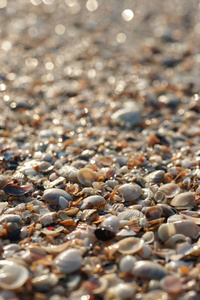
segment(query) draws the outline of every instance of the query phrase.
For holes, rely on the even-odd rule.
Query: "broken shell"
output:
[[[68,204],[68,201],[71,201],[72,199],[69,193],[68,193],[64,190],[56,188],[52,188],[52,189],[45,190],[43,195],[42,198],[43,200],[49,202],[47,203],[53,204],[59,206],[61,206],[62,209],[67,208]]]
[[[21,196],[26,194],[32,191],[33,191],[33,185],[31,184],[24,186],[20,186],[16,184],[7,184],[3,189],[6,194],[16,196]]]
[[[174,235],[167,240],[165,242],[165,246],[169,248],[175,248],[177,243],[184,242],[185,242],[186,237],[184,236],[186,235],[180,234],[176,234]]]
[[[54,264],[57,269],[63,273],[68,274],[72,272],[74,272],[81,268],[82,262],[82,257],[77,249],[69,249],[59,254],[54,260]]]
[[[152,231],[148,231],[144,233],[142,237],[142,239],[143,239],[145,244],[150,244],[154,242],[155,237],[154,236],[154,232]]]
[[[124,255],[126,256],[122,256],[119,261],[119,268],[121,272],[123,272],[130,273],[133,267],[135,262],[136,262],[136,258],[134,256],[130,255]]]
[[[178,184],[172,183],[168,183],[163,185],[159,188],[159,191],[165,192],[164,193],[167,199],[168,198],[172,198],[179,194],[180,192],[180,186]]]
[[[166,270],[160,265],[154,262],[148,261],[142,261],[142,260],[136,262],[133,267],[132,272],[133,275],[139,277],[146,279],[160,279],[166,276],[167,274]]]
[[[5,260],[1,260],[3,261],[0,261],[0,288],[7,290],[11,290],[16,289],[22,287],[27,280],[29,276],[28,270],[24,267],[16,263],[9,261]]]
[[[129,237],[121,240],[117,243],[119,247],[118,250],[121,254],[132,254],[136,253],[143,247],[144,243],[145,242],[141,239],[134,237]]]
[[[129,183],[131,184],[127,183],[129,184],[124,184],[118,188],[119,195],[120,194],[121,194],[125,200],[126,201],[133,201],[137,200],[140,196],[142,192],[142,190],[140,186],[135,183]]]
[[[200,230],[198,226],[193,222],[188,220],[183,220],[172,223],[164,224],[163,224],[159,227],[158,232],[159,238],[163,241],[165,241],[172,236],[179,233],[192,238],[197,238],[199,234]]]
[[[94,196],[90,196],[86,198],[82,201],[82,203],[80,207],[82,209],[88,209],[92,208],[95,209],[95,208],[99,210],[103,210],[106,203],[106,201],[103,197],[96,195]]]
[[[181,211],[180,214],[182,216],[184,216],[184,218],[193,222],[196,224],[200,225],[200,221],[199,214],[198,214],[194,211],[189,211],[185,210],[187,211]]]
[[[163,278],[160,282],[160,287],[165,291],[168,293],[176,294],[181,292],[183,290],[183,286],[179,277],[172,275],[171,275]]]
[[[188,205],[190,205],[195,206],[196,202],[195,201],[195,195],[193,193],[189,192],[184,192],[179,194],[173,198],[170,204],[173,206],[178,207],[184,207]]]
[[[148,208],[145,213],[146,218],[150,221],[152,220],[159,219],[161,216],[163,211],[161,207],[159,206],[152,206]]]
[[[78,181],[83,185],[88,187],[91,186],[95,179],[95,174],[93,170],[88,168],[82,168],[84,169],[80,169],[77,174]]]

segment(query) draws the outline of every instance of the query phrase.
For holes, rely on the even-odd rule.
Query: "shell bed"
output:
[[[126,1],[110,0],[0,0],[0,231],[0,300],[200,300],[200,53],[199,42],[200,36],[199,1],[155,0]]]

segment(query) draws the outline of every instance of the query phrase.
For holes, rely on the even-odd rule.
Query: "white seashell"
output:
[[[122,256],[119,261],[119,268],[121,272],[123,272],[130,273],[132,269],[135,262],[136,262],[136,258],[134,256],[130,255],[124,255],[126,256]]]
[[[13,214],[5,214],[1,216],[0,219],[0,223],[6,222],[15,223],[20,223],[21,219],[20,216]]]
[[[125,200],[126,201],[133,201],[137,200],[140,196],[142,192],[142,190],[140,186],[138,184],[134,183],[126,183],[128,184],[124,184],[118,188],[119,195],[120,194],[121,194]]]
[[[81,268],[82,262],[82,257],[77,249],[69,249],[59,254],[54,260],[54,264],[57,269],[63,273],[64,273],[68,274],[76,271]]]
[[[115,216],[111,216],[107,218],[102,222],[101,226],[104,227],[112,229],[117,231],[119,229],[120,225],[118,218]]]
[[[22,287],[27,280],[29,276],[28,270],[24,267],[18,264],[11,261],[3,260],[1,260],[0,263],[0,288],[4,289],[5,290],[11,290],[16,289]]]
[[[0,202],[0,215],[2,213],[4,209],[8,206],[8,202]]]

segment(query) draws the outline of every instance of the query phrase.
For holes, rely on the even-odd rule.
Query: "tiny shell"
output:
[[[131,184],[127,183],[129,184],[124,184],[118,188],[119,195],[120,194],[121,194],[125,200],[126,201],[133,201],[137,200],[140,196],[142,192],[142,190],[140,186],[135,183],[129,183]]]
[[[29,276],[28,270],[24,267],[18,264],[11,261],[3,260],[1,261],[0,262],[0,288],[7,290],[11,290],[16,289],[22,287],[27,280]]]
[[[160,265],[154,262],[148,261],[142,261],[142,260],[136,262],[133,267],[132,272],[133,275],[139,277],[146,279],[160,279],[166,276],[167,274],[166,270]]]
[[[91,186],[95,179],[95,174],[93,170],[88,168],[82,168],[84,169],[80,169],[77,174],[78,181],[83,185],[88,187]]]
[[[94,196],[90,196],[86,198],[82,201],[82,203],[80,207],[82,209],[96,208],[96,209],[100,210],[104,209],[105,203],[106,205],[106,201],[103,197],[96,195]]]
[[[76,249],[69,249],[59,254],[54,260],[54,264],[57,269],[63,273],[68,274],[72,272],[74,272],[80,269],[82,264],[82,258],[79,251]]]

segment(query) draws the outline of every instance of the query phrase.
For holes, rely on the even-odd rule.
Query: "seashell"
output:
[[[165,193],[161,191],[157,191],[154,195],[154,199],[156,203],[165,203],[166,201],[166,197]]]
[[[0,215],[8,205],[8,202],[0,202]]]
[[[112,287],[108,289],[105,295],[104,299],[107,300],[113,299],[118,300],[122,300],[133,299],[135,292],[133,288],[130,284],[126,283],[122,283],[116,286],[117,287]]]
[[[162,211],[162,216],[167,217],[167,218],[173,215],[175,215],[175,213],[170,206],[167,205],[162,203],[163,204],[158,203],[160,204],[156,204],[160,207],[161,207],[163,212]]]
[[[0,223],[6,222],[15,223],[20,223],[21,219],[19,215],[11,214],[5,214],[1,216],[0,219]]]
[[[167,222],[168,223],[174,223],[175,222],[184,220],[186,218],[184,216],[179,214],[178,216],[178,214],[174,214],[174,215],[168,217]]]
[[[32,285],[39,291],[44,292],[50,290],[48,289],[54,286],[58,283],[58,278],[55,274],[51,273],[52,274],[46,274],[38,276],[32,279]]]
[[[62,226],[60,226],[54,230],[49,230],[45,228],[39,232],[41,232],[41,233],[47,236],[53,236],[51,237],[55,236],[53,237],[60,235],[60,234],[64,229],[64,227]]]
[[[66,287],[69,291],[74,290],[80,285],[81,280],[81,276],[76,274],[75,275],[71,275],[67,277],[67,282],[65,283]]]
[[[154,262],[150,261],[141,260],[136,262],[135,263],[132,270],[132,274],[135,276],[140,277],[146,279],[157,279],[159,280],[166,276],[167,274],[166,270],[160,265]]]
[[[72,201],[72,199],[69,193],[68,193],[64,190],[56,188],[51,188],[53,189],[49,189],[45,190],[43,195],[42,198],[43,201],[47,201],[50,204],[56,205],[61,207],[62,209],[67,208],[68,204],[68,201]]]
[[[91,221],[91,217],[95,215],[95,216],[97,215],[98,217],[97,210],[95,209],[84,209],[81,213],[81,210],[77,215],[76,217],[82,221],[86,221],[87,220],[88,222],[89,218]]]
[[[164,299],[169,300],[168,295],[167,293],[161,290],[155,290],[151,291],[147,293],[142,296],[142,300],[150,300],[154,299],[158,300],[162,300]]]
[[[32,184],[31,184],[24,186],[20,186],[16,184],[11,183],[13,184],[8,184],[5,186],[4,186],[3,190],[6,194],[14,196],[21,196],[33,191],[33,189],[34,189]]]
[[[42,224],[44,226],[49,225],[53,223],[55,219],[57,214],[55,213],[57,212],[51,212],[47,213],[40,217],[39,220]]]
[[[7,182],[7,177],[3,175],[0,175],[0,189],[3,189]]]
[[[118,250],[121,254],[125,254],[125,255],[129,254],[133,254],[138,252],[143,246],[144,245],[144,241],[141,239],[134,237],[128,237],[121,240],[117,243],[118,245]]]
[[[189,211],[185,210],[187,211],[181,211],[180,214],[182,216],[186,219],[191,221],[195,223],[196,224],[200,225],[200,218],[197,218],[200,216],[193,211]]]
[[[141,211],[134,209],[126,209],[122,212],[118,213],[118,219],[121,220],[126,220],[130,221],[136,218],[140,218],[144,216],[144,215]]]
[[[59,175],[66,178],[69,182],[74,183],[78,182],[77,176],[78,170],[77,168],[67,165],[66,165],[62,167],[57,171]]]
[[[133,201],[137,200],[140,196],[142,192],[142,190],[140,186],[135,183],[127,183],[129,184],[124,184],[118,188],[118,193],[123,196],[124,200],[130,202],[128,201]]]
[[[154,171],[145,176],[145,181],[149,183],[157,183],[162,181],[165,173],[163,170],[157,170],[155,171]]]
[[[41,245],[41,248],[48,253],[56,255],[57,254],[64,251],[68,248],[70,247],[71,241],[68,241],[62,244],[57,245],[53,245],[45,246]]]
[[[115,232],[109,229],[103,228],[97,228],[94,232],[95,235],[98,240],[107,241],[113,239],[115,236],[116,235]]]
[[[163,192],[165,194],[166,198],[172,198],[176,196],[180,193],[180,186],[177,184],[170,182],[172,183],[168,183],[163,185],[159,188],[159,191]]]
[[[161,216],[163,211],[161,207],[159,206],[152,206],[150,207],[146,210],[145,215],[147,219],[147,220],[151,221],[152,220],[159,219]]]
[[[193,222],[188,220],[182,220],[173,223],[163,224],[159,227],[158,231],[158,235],[160,239],[160,240],[165,241],[175,234],[182,234],[191,238],[197,238],[199,234],[200,230],[198,226]]]
[[[115,231],[117,231],[118,230],[120,226],[119,219],[115,216],[110,216],[106,218],[105,219],[102,223],[101,226],[112,230]]]
[[[116,238],[120,238],[121,239],[122,238],[134,236],[136,235],[136,232],[130,229],[129,230],[127,229],[123,229],[121,230],[117,233]]]
[[[130,255],[124,255],[126,256],[122,256],[119,260],[119,269],[121,272],[130,273],[131,273],[132,267],[133,269],[134,264],[137,260],[134,256]]]
[[[80,269],[82,264],[82,257],[77,249],[69,249],[62,252],[54,259],[54,266],[61,272],[67,274],[69,274],[76,271]]]
[[[142,248],[138,251],[138,253],[143,259],[147,259],[151,257],[152,254],[152,250],[150,246],[149,245],[145,245],[145,243]]]
[[[164,277],[160,282],[160,287],[165,291],[170,294],[177,294],[181,292],[182,292],[183,288],[184,288],[180,279],[178,276],[171,275]]]
[[[53,167],[51,163],[46,161],[42,161],[38,166],[39,168],[39,172],[46,173],[50,172],[53,168]]]
[[[93,170],[88,168],[82,168],[84,169],[80,169],[77,174],[77,178],[79,182],[83,185],[88,187],[92,185],[92,184],[95,180],[95,174]]]
[[[155,237],[154,236],[154,232],[152,231],[148,231],[144,233],[142,237],[142,239],[143,239],[145,244],[150,244],[154,242]]]
[[[195,195],[193,193],[189,192],[183,192],[185,193],[181,193],[174,197],[170,203],[172,206],[179,207],[184,207],[189,205],[196,206],[195,197]]]
[[[141,120],[140,112],[137,106],[135,104],[132,109],[132,107],[129,108],[125,108],[118,110],[112,114],[112,117],[111,117],[114,124],[119,124],[117,125],[123,126],[130,127],[142,124],[143,122],[142,118]]]
[[[96,195],[94,196],[90,196],[86,198],[82,201],[82,203],[80,207],[82,209],[91,209],[89,208],[94,209],[103,210],[105,206],[106,202],[106,201],[103,197]]]
[[[13,290],[22,287],[27,280],[29,276],[28,270],[25,267],[18,264],[14,262],[5,260],[1,260],[0,263],[0,288],[2,288],[4,290]]]
[[[185,235],[181,234],[176,234],[174,235],[167,240],[165,242],[165,246],[169,248],[173,248],[176,247],[176,244],[181,242],[185,242],[186,238]]]

